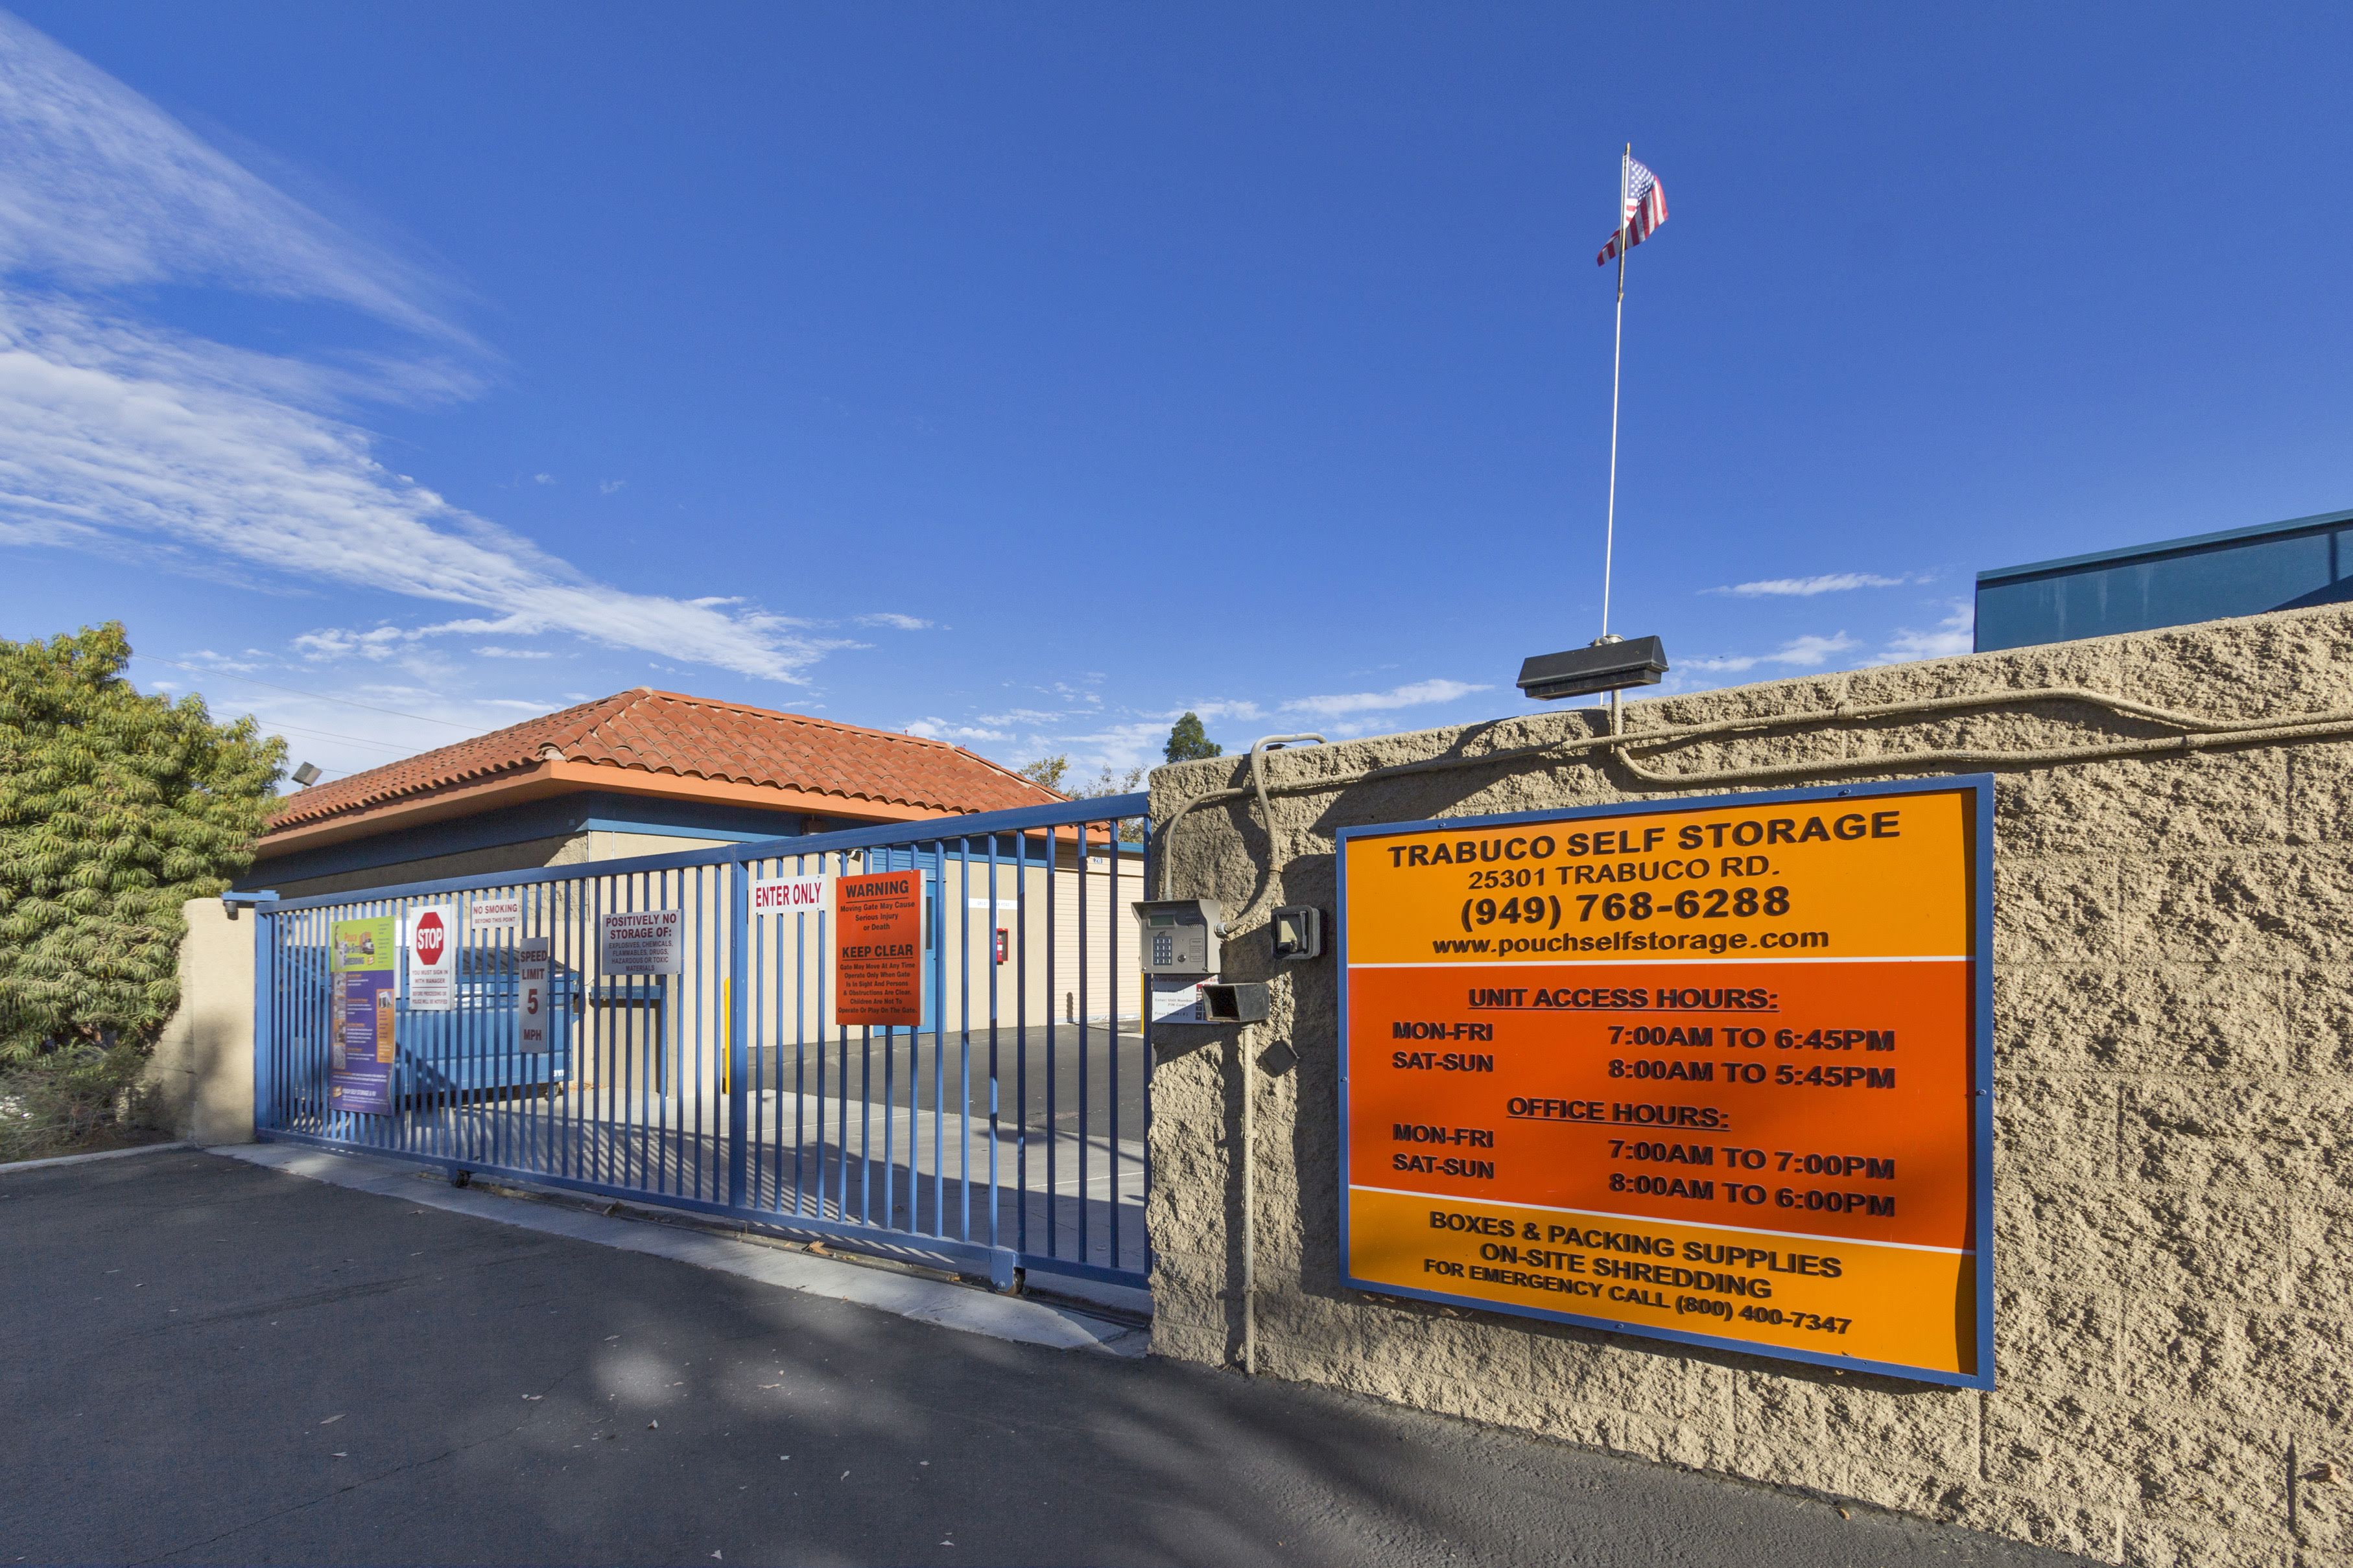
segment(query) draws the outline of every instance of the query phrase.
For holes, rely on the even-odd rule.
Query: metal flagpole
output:
[[[1608,500],[1605,530],[1605,566],[1599,644],[1612,641],[1609,625],[1611,578],[1614,552],[1614,510],[1620,414],[1620,367],[1622,360],[1622,339],[1624,280],[1629,250],[1627,197],[1630,184],[1630,142],[1621,153],[1620,226],[1618,234],[1618,267],[1615,338],[1613,344],[1612,412]],[[1612,733],[1620,727],[1620,695],[1614,689],[1609,695]]]
[[[1615,341],[1613,349],[1612,413],[1608,505],[1605,536],[1605,565],[1600,636],[1608,639],[1610,582],[1614,541],[1614,504],[1618,444],[1625,267],[1628,259],[1626,199],[1630,175],[1630,143],[1627,143],[1621,160],[1620,211],[1621,222],[1618,236],[1618,268]]]

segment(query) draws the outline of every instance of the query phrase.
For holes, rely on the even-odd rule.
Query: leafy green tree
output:
[[[142,696],[121,676],[132,652],[122,626],[113,623],[44,641],[0,642],[0,1071],[18,1079],[36,1068],[84,1071],[102,1057],[125,1086],[176,1005],[183,900],[221,893],[251,862],[254,838],[277,802],[272,790],[286,755],[283,740],[263,736],[250,719],[215,724],[201,699]]]
[[[1016,770],[1023,776],[1044,788],[1060,793],[1070,765],[1067,754],[1058,754],[1038,759]]]
[[[1223,746],[1208,739],[1202,722],[1197,713],[1187,710],[1174,723],[1165,749],[1165,759],[1171,763],[1218,757],[1223,754]]]

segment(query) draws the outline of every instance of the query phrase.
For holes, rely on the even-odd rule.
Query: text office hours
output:
[[[1954,1384],[1990,1386],[1989,942],[1989,780],[1967,778],[1343,830],[1344,1218],[1347,1274],[1357,1285]]]

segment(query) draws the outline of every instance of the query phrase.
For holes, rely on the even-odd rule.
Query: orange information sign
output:
[[[912,869],[835,878],[835,1022],[844,1025],[918,1026],[922,1021],[922,964],[923,877]]]
[[[1343,829],[1343,1267],[1356,1287],[1964,1386],[1991,1387],[1990,778],[1978,776]]]

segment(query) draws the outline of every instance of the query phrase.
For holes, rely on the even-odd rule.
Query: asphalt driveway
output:
[[[2074,1561],[1982,1537],[1606,1457],[1335,1394],[1176,1365],[993,1340],[676,1262],[345,1189],[196,1152],[169,1152],[0,1175],[0,1245],[9,1300],[0,1321],[0,1563],[1000,1563],[1809,1564],[2051,1564]]]

